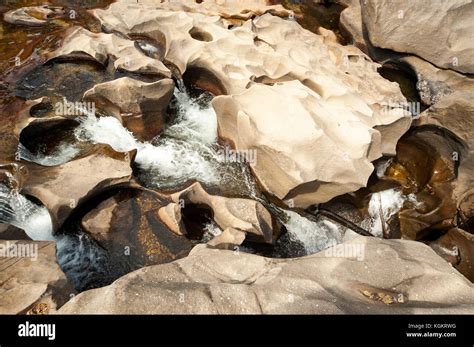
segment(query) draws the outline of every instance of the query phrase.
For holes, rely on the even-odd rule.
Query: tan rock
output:
[[[120,37],[114,34],[98,33],[93,33],[81,27],[71,27],[67,32],[61,48],[48,54],[48,60],[59,58],[65,59],[78,58],[85,58],[92,59],[102,64],[106,64],[111,59],[115,70],[123,70],[131,72],[157,75],[167,77],[171,77],[170,71],[165,67],[161,61],[152,58],[145,55],[135,46],[134,41]]]
[[[162,130],[164,123],[164,117],[169,103],[173,94],[174,86],[174,82],[170,79],[163,79],[159,81],[148,83],[127,77],[125,77],[97,85],[84,93],[84,100],[96,102],[97,107],[106,110],[111,106],[115,109],[109,113],[114,113],[116,108],[118,108],[123,125],[135,135],[140,140],[151,140]]]
[[[470,313],[474,307],[474,286],[456,270],[427,246],[418,242],[358,237],[329,251],[324,251],[307,257],[292,259],[270,259],[245,253],[206,248],[203,244],[194,248],[189,256],[169,264],[147,267],[124,276],[109,286],[83,292],[64,305],[59,312],[64,314],[117,313],[129,314],[172,313],[230,314],[253,313],[275,314],[280,313],[316,314],[367,313],[401,314],[426,313]],[[358,246],[362,251],[363,259],[358,262],[355,253],[342,258],[344,248],[353,250]]]
[[[112,185],[127,182],[131,179],[132,171],[130,165],[135,153],[119,153],[114,151],[107,145],[96,145],[90,152],[75,160],[56,167],[45,167],[30,163],[26,165],[30,173],[28,181],[24,185],[23,192],[39,199],[52,215],[55,226],[59,227],[69,215],[73,209],[85,199]]]
[[[432,242],[429,244],[434,250],[438,254],[450,263],[461,273],[472,282],[474,282],[474,235],[467,232],[461,229],[454,228],[437,240]]]
[[[207,245],[215,248],[222,249],[234,249],[235,246],[241,245],[245,238],[245,233],[230,227],[228,227],[220,234],[214,237],[214,238],[207,242]]]
[[[179,204],[174,203],[170,203],[165,206],[160,208],[158,211],[158,215],[161,220],[170,230],[179,235],[185,235],[186,231],[182,222],[181,215],[181,208]]]
[[[207,205],[212,211],[214,220],[223,231],[230,227],[248,234],[248,238],[260,242],[273,243],[279,231],[279,226],[277,222],[261,203],[250,199],[234,198],[228,198],[208,194],[199,183],[195,183],[184,190],[171,195],[171,199],[185,208],[187,203]]]
[[[46,5],[42,6],[38,6],[24,7],[9,11],[4,14],[4,20],[9,23],[17,25],[36,26],[41,26],[45,25],[53,19],[56,18],[65,16],[65,11],[63,7],[58,7]]]
[[[441,68],[450,69],[466,73],[474,73],[474,63],[472,57],[474,53],[474,44],[472,38],[468,33],[472,33],[474,29],[472,18],[474,14],[474,3],[469,0],[457,0],[437,2],[431,6],[426,6],[424,2],[396,0],[363,0],[361,4],[363,21],[368,33],[371,43],[375,46],[401,52],[412,53],[436,65]]]
[[[59,267],[56,261],[56,248],[54,242],[20,241],[0,241],[0,314],[17,314],[25,313],[36,305],[42,304],[46,304],[50,313],[54,311],[67,301],[74,292],[67,280],[65,275]],[[12,252],[14,251],[18,252],[14,255]],[[6,250],[8,247],[10,251]]]

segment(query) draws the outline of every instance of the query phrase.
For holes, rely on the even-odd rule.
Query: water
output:
[[[368,211],[369,216],[363,222],[363,227],[370,231],[372,235],[379,237],[383,237],[383,229],[389,230],[389,227],[387,223],[391,217],[398,213],[406,201],[410,201],[416,206],[420,206],[420,203],[418,203],[414,194],[404,195],[400,189],[394,189],[396,188],[373,193],[369,202]]]
[[[68,143],[62,143],[52,152],[54,153],[46,154],[39,152],[34,154],[30,152],[27,148],[20,143],[17,151],[17,155],[20,159],[36,163],[45,166],[56,166],[64,164],[70,161],[76,157],[80,153],[80,149],[73,145]]]
[[[341,228],[329,220],[322,219],[315,221],[308,219],[293,211],[284,211],[288,219],[284,224],[287,229],[289,240],[295,242],[301,243],[304,249],[304,255],[308,255],[316,253],[341,242],[344,234]]]
[[[25,231],[28,236],[32,239],[46,241],[54,240],[52,223],[50,214],[45,207],[36,204],[17,192],[8,188],[4,185],[0,183],[0,223],[9,224],[13,225]]]

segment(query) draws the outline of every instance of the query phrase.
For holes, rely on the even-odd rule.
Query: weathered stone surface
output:
[[[340,22],[339,24],[341,28],[347,35],[351,37],[352,41],[351,43],[362,51],[367,54],[369,53],[366,40],[364,35],[362,18],[360,0],[345,0],[347,1],[342,1],[346,7],[340,14]]]
[[[114,34],[98,33],[93,33],[81,27],[71,27],[67,32],[61,48],[48,54],[48,60],[59,58],[65,59],[80,58],[85,58],[92,59],[102,64],[105,64],[111,61],[115,70],[125,70],[125,71],[171,77],[171,73],[163,64],[160,60],[154,59],[143,54],[136,46],[133,41],[121,37]]]
[[[3,17],[6,22],[17,25],[37,26],[41,26],[45,25],[54,18],[62,17],[66,14],[64,8],[46,5],[38,6],[24,7],[6,12]]]
[[[127,77],[123,77],[112,81],[99,84],[95,86],[84,94],[84,100],[96,102],[97,107],[106,110],[111,107],[114,109],[110,113],[114,113],[117,108],[124,126],[128,129],[140,140],[151,140],[162,130],[164,123],[164,118],[166,110],[173,94],[174,86],[173,80],[169,79],[163,79],[159,81],[148,83]]]
[[[107,145],[97,145],[90,152],[75,160],[56,167],[45,167],[31,163],[27,164],[29,172],[29,180],[24,184],[23,192],[39,199],[50,212],[56,227],[60,226],[70,214],[72,210],[87,198],[98,193],[112,185],[127,182],[131,179],[132,171],[130,165],[135,153],[119,153],[114,151]]]
[[[451,70],[440,69],[426,61],[415,56],[406,56],[396,59],[396,61],[409,67],[417,75],[417,88],[422,102],[427,105],[434,105],[444,97],[455,92],[467,92],[474,93],[474,82],[469,78],[461,74]]]
[[[474,118],[474,92],[466,89],[462,89],[454,91],[450,94],[441,98],[438,102],[422,113],[419,123],[421,125],[432,125],[448,131],[447,136],[453,136],[459,143],[458,149],[452,151],[451,156],[451,160],[457,164],[457,177],[453,193],[462,218],[462,222],[470,225],[474,216],[474,210],[472,203],[474,196],[474,141],[472,133]]]
[[[429,244],[435,251],[438,254],[451,264],[461,273],[472,282],[474,282],[474,235],[458,228],[453,228],[440,238],[438,240],[434,241]]]
[[[383,155],[394,155],[396,141],[409,127],[410,117],[400,109],[389,109],[383,106],[389,101],[395,103],[405,100],[396,84],[383,79],[376,71],[377,65],[355,47],[340,45],[326,32],[319,36],[305,30],[295,22],[285,20],[267,13],[256,19],[249,20],[231,29],[217,16],[210,16],[205,6],[190,5],[186,12],[182,11],[183,3],[167,2],[161,4],[117,2],[105,10],[99,9],[91,11],[100,20],[104,30],[117,32],[129,37],[146,37],[164,47],[163,59],[175,66],[181,74],[199,69],[202,81],[194,81],[197,85],[227,96],[216,97],[213,104],[218,114],[220,131],[225,128],[236,130],[232,133],[221,131],[219,135],[235,145],[238,150],[256,149],[262,159],[271,152],[274,157],[272,170],[252,170],[265,189],[282,200],[293,199],[296,206],[305,207],[311,204],[327,201],[337,195],[355,190],[365,185],[373,168],[371,161]],[[252,139],[252,134],[263,131],[250,126],[256,116],[240,105],[229,105],[228,98],[245,98],[248,104],[255,100],[254,91],[259,91],[258,97],[278,98],[283,92],[288,108],[305,109],[304,114],[298,118],[287,119],[281,110],[278,115],[280,127],[268,120],[276,130],[271,136],[264,132]],[[330,159],[335,166],[326,168],[327,162],[313,155],[314,146],[306,148],[300,159],[290,151],[274,144],[295,141],[305,147],[304,141],[290,138],[286,125],[290,121],[298,128],[308,127],[305,140],[310,142],[318,138],[323,147],[334,149],[334,143],[342,143]],[[69,53],[73,48],[72,42],[82,42],[79,49],[100,60],[105,60],[104,49],[93,42],[108,42],[112,38],[75,31],[65,38],[65,44],[55,55]],[[228,123],[229,111],[236,118],[239,113],[246,114],[247,122],[239,121],[240,130]],[[289,174],[276,180],[270,171],[284,172],[289,167]],[[357,130],[357,136],[347,137],[345,131],[350,127]],[[335,131],[326,129],[327,122],[339,124]],[[229,49],[240,52],[238,56],[228,54]],[[265,148],[253,140],[264,139]],[[317,111],[309,111],[313,105],[318,105]],[[298,177],[290,173],[302,170]],[[131,54],[124,51],[120,59]],[[120,41],[125,48],[131,44]],[[301,163],[310,157],[309,164]],[[332,171],[333,182],[327,171]],[[205,3],[218,8],[213,2]],[[127,40],[114,37],[113,40]],[[266,112],[268,118],[273,112]],[[358,173],[350,178],[352,172]]]
[[[65,276],[59,267],[56,261],[56,248],[54,242],[18,241],[0,241],[0,293],[0,314],[34,313],[36,306],[41,305],[46,308],[43,313],[53,312],[63,304],[70,298],[70,294],[74,293]],[[24,256],[14,255],[11,253],[14,248]],[[10,253],[6,253],[7,247],[10,247]]]
[[[199,183],[195,183],[182,191],[172,194],[171,199],[176,203],[184,202],[184,209],[189,204],[204,205],[209,207],[212,211],[214,220],[223,231],[229,227],[239,230],[248,234],[249,239],[262,242],[273,243],[279,231],[279,224],[265,208],[262,204],[256,201],[248,199],[222,197],[208,194]]]
[[[60,313],[184,313],[219,313],[223,314],[240,313],[305,313],[309,314],[372,313],[471,313],[474,307],[474,291],[471,283],[427,246],[417,242],[359,237],[336,247],[355,246],[365,247],[364,259],[360,262],[353,257],[331,257],[327,251],[303,258],[284,260],[270,259],[244,253],[196,247],[188,257],[169,264],[147,267],[122,277],[109,286],[84,292],[74,298],[61,308]]]
[[[230,227],[225,229],[222,233],[216,236],[206,243],[208,244],[206,245],[220,249],[234,249],[234,247],[242,244],[245,239],[245,233]]]
[[[371,43],[375,46],[401,52],[412,53],[440,67],[466,73],[474,73],[474,63],[472,57],[474,53],[474,42],[471,35],[474,30],[474,23],[472,19],[474,15],[474,3],[469,0],[455,0],[438,2],[432,6],[426,6],[425,2],[396,0],[363,0],[361,4],[363,21],[368,33]]]
[[[86,232],[104,248],[112,259],[112,263],[121,267],[125,273],[148,265],[165,263],[186,256],[194,245],[184,236],[173,233],[161,220],[159,212],[163,205],[160,196],[150,191],[135,189],[126,189],[119,192],[112,197],[105,200],[83,217],[82,225]]]

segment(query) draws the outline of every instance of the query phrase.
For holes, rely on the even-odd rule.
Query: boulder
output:
[[[385,106],[388,101],[393,104],[406,101],[396,83],[389,82],[376,72],[378,66],[357,48],[338,44],[327,32],[317,35],[303,29],[296,22],[284,20],[268,13],[230,29],[217,17],[194,11],[176,11],[175,4],[165,2],[161,4],[118,2],[104,10],[100,9],[92,11],[107,31],[115,31],[129,37],[145,36],[158,42],[165,42],[164,59],[174,65],[179,73],[186,75],[198,70],[200,75],[194,83],[218,94],[212,103],[217,113],[221,139],[234,145],[236,150],[255,150],[262,162],[253,168],[253,172],[266,191],[280,199],[299,207],[327,201],[336,196],[365,186],[373,168],[371,161],[383,155],[394,155],[397,141],[410,125],[411,119],[401,108]],[[331,159],[331,167],[327,167],[327,160],[314,156],[314,142],[316,138],[325,148],[336,149],[336,155],[324,154]],[[274,107],[272,112],[260,113],[258,98],[266,99],[265,105],[272,105],[275,101],[285,100],[285,108]],[[306,135],[295,140],[287,130],[288,121],[296,129],[306,128]],[[306,148],[298,157],[282,144],[293,141]],[[282,110],[298,108],[304,112],[290,120]],[[268,129],[254,129],[254,124],[261,124],[264,118]],[[357,136],[348,137],[345,130],[349,128],[357,130]],[[229,55],[228,50],[238,51],[240,56]],[[269,121],[269,117],[279,118],[279,122]],[[328,123],[338,124],[328,130]],[[266,142],[264,147],[257,141]],[[271,126],[274,130],[269,136]],[[273,163],[267,162],[269,156]]]
[[[36,26],[43,26],[47,24],[53,19],[63,17],[66,13],[64,8],[54,6],[45,5],[41,6],[36,6],[24,7],[9,11],[5,13],[3,17],[6,22],[17,25]]]
[[[128,77],[124,77],[111,81],[96,85],[84,94],[84,100],[95,102],[98,108],[105,110],[111,107],[114,109],[108,113],[114,113],[117,107],[124,126],[134,134],[137,139],[145,141],[153,139],[163,128],[166,110],[173,94],[174,86],[173,80],[169,79],[163,79],[159,81],[149,83],[137,80]]]
[[[160,60],[154,59],[143,54],[141,50],[135,45],[134,41],[121,37],[115,34],[97,33],[93,33],[81,27],[71,27],[66,32],[62,45],[58,50],[48,53],[47,57],[47,61],[54,59],[91,59],[105,65],[111,62],[115,70],[121,70],[158,76],[171,77],[171,72],[163,64]]]
[[[458,228],[451,229],[444,235],[437,240],[429,243],[436,253],[442,257],[457,269],[461,273],[472,282],[474,282],[474,235]]]
[[[427,6],[424,2],[396,0],[363,0],[361,4],[363,22],[368,34],[370,41],[374,46],[400,52],[410,53],[418,56],[432,63],[441,68],[454,70],[465,73],[474,73],[474,63],[472,57],[474,53],[474,42],[468,33],[474,32],[474,23],[472,19],[474,15],[474,3],[469,0],[455,0],[438,2],[432,6]]]
[[[159,212],[163,205],[161,196],[151,191],[139,189],[122,189],[111,197],[102,201],[98,206],[90,210],[82,219],[82,227],[102,248],[106,250],[114,266],[122,269],[123,274],[148,265],[165,263],[186,256],[194,245],[184,236],[171,231],[161,219]]]
[[[85,291],[72,299],[58,311],[62,314],[188,314],[192,313],[209,314],[240,314],[244,313],[283,314],[363,314],[369,312],[376,314],[441,314],[470,313],[474,308],[474,287],[470,282],[426,245],[417,242],[400,240],[382,240],[374,238],[358,237],[352,240],[311,256],[292,259],[271,259],[240,252],[206,248],[203,244],[195,248],[188,257],[168,264],[146,267],[124,276],[107,287]]]
[[[56,261],[56,248],[54,242],[32,241],[0,241],[0,314],[25,314],[52,313],[66,302],[74,291]]]
[[[199,183],[194,183],[189,187],[181,191],[171,195],[171,199],[185,210],[190,205],[203,205],[208,207],[212,212],[212,218],[223,231],[229,227],[248,234],[248,239],[260,242],[273,243],[279,234],[280,226],[276,220],[261,203],[250,199],[234,198],[229,198],[218,196],[208,194]]]
[[[136,152],[126,153],[115,152],[107,145],[96,145],[87,153],[77,159],[58,166],[46,167],[31,163],[26,164],[30,173],[28,179],[23,188],[23,193],[30,195],[38,199],[51,213],[55,227],[59,227],[76,207],[89,197],[95,195],[113,185],[130,181],[132,174],[131,163]]]

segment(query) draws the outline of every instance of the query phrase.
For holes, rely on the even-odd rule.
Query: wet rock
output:
[[[114,114],[118,108],[119,115],[125,127],[133,133],[137,139],[146,141],[154,138],[163,128],[166,110],[173,94],[174,86],[173,80],[169,79],[163,79],[159,81],[148,83],[140,81],[128,77],[124,77],[112,81],[96,85],[84,94],[84,100],[95,102],[98,107],[106,111],[111,108],[109,114]]]
[[[262,204],[254,200],[237,198],[229,198],[218,196],[208,194],[198,182],[181,191],[171,195],[171,199],[185,209],[190,205],[204,205],[212,211],[212,217],[219,227],[224,230],[230,227],[243,232],[247,234],[247,238],[258,242],[273,243],[276,239],[279,233],[280,225],[265,208]]]
[[[54,242],[18,241],[0,241],[0,314],[23,314],[40,305],[47,307],[48,312],[52,313],[66,302],[74,292],[56,261],[56,248]],[[38,313],[34,309],[31,313]]]
[[[454,194],[454,184],[457,174],[457,163],[453,160],[452,153],[459,150],[459,144],[448,137],[442,132],[431,128],[417,128],[399,142],[396,156],[385,171],[385,177],[399,182],[405,195],[413,194],[411,203],[407,204],[398,214],[400,221],[400,229],[404,238],[418,240],[428,236],[435,230],[445,230],[455,226],[456,208],[456,200]]]
[[[472,202],[474,198],[474,191],[472,187],[474,186],[474,141],[472,136],[472,132],[474,116],[474,83],[468,79],[457,76],[447,81],[452,82],[451,93],[442,97],[433,105],[422,114],[418,124],[421,126],[433,126],[440,129],[445,132],[445,137],[450,137],[458,142],[458,146],[451,151],[451,160],[457,165],[457,177],[455,182],[454,195],[461,218],[461,222],[464,228],[472,228],[472,221],[474,218],[474,212],[472,206]]]
[[[453,228],[437,240],[429,243],[436,253],[438,254],[451,264],[461,273],[472,282],[474,282],[474,235],[458,228]]]
[[[60,313],[183,313],[299,313],[316,314],[327,313],[399,313],[470,313],[474,307],[474,293],[472,284],[427,246],[417,242],[359,237],[336,247],[332,251],[346,247],[363,247],[364,259],[356,262],[355,254],[345,257],[332,256],[326,251],[302,258],[285,260],[271,259],[245,253],[205,248],[200,245],[194,249],[188,257],[169,264],[147,267],[126,275],[107,287],[81,293],[61,308]],[[386,300],[374,300],[364,295],[364,291],[383,293]],[[337,276],[333,275],[337,268]]]
[[[51,6],[47,5],[39,6],[24,7],[6,12],[3,17],[6,22],[17,25],[36,26],[44,26],[53,19],[63,17],[65,14],[65,9],[62,7]]]
[[[61,226],[64,221],[70,214],[72,210],[88,197],[96,194],[112,185],[130,181],[132,173],[130,165],[135,153],[119,153],[114,151],[107,145],[97,145],[91,150],[75,160],[56,167],[45,167],[35,164],[27,164],[30,175],[28,181],[24,184],[23,192],[40,200],[50,212],[56,227]]]
[[[27,235],[25,231],[19,228],[12,225],[4,224],[0,223],[0,240],[31,240],[31,238]]]
[[[461,74],[451,70],[440,69],[426,61],[415,56],[405,56],[396,60],[400,63],[406,65],[413,71],[417,78],[417,84],[416,86],[422,102],[427,105],[434,105],[444,97],[454,92],[459,92],[461,91],[474,93],[474,82]]]
[[[150,191],[134,189],[127,189],[120,191],[112,197],[105,200],[93,209],[82,218],[82,228],[108,252],[112,263],[122,268],[123,274],[148,265],[164,263],[187,256],[193,245],[184,235],[178,235],[169,229],[166,224],[162,222],[159,211],[163,205],[161,198],[156,194]]]
[[[1,164],[0,162],[0,183],[5,185],[12,190],[20,191],[28,175],[27,167],[19,163],[11,163]]]
[[[361,2],[363,21],[368,33],[371,43],[375,46],[401,52],[412,53],[436,65],[441,68],[450,69],[466,73],[474,73],[474,64],[471,57],[474,53],[474,46],[472,38],[465,33],[473,32],[474,26],[472,19],[474,12],[474,4],[468,0],[456,0],[436,3],[436,5],[428,6],[421,2],[412,2],[408,3],[402,0],[392,1],[367,0]],[[419,30],[421,26],[424,30]]]

